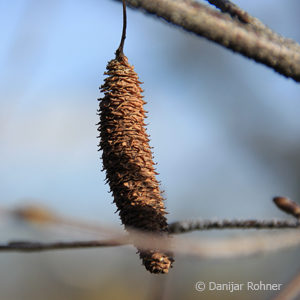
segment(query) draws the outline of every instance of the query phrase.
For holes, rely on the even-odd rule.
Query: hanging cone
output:
[[[100,87],[105,96],[100,99],[99,108],[100,121],[98,130],[100,131],[100,149],[102,153],[103,166],[106,171],[106,179],[109,184],[123,224],[130,233],[130,228],[168,237],[168,227],[163,199],[157,179],[149,143],[149,138],[146,132],[144,121],[146,117],[143,105],[147,102],[143,101],[142,90],[138,76],[123,53],[123,49],[126,33],[126,6],[123,0],[123,31],[120,45],[116,52],[116,58],[108,62],[105,83]],[[164,253],[153,245],[154,249],[144,250],[137,247],[144,265],[152,273],[168,273],[169,269],[174,261],[170,253]]]

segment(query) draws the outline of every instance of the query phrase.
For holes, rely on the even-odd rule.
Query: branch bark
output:
[[[251,22],[248,24],[232,18],[228,15],[217,11],[197,2],[193,0],[126,0],[129,7],[135,8],[156,16],[197,35],[204,37],[225,47],[272,68],[279,73],[287,77],[293,78],[295,81],[300,82],[300,45],[290,39],[285,38],[275,33],[261,22],[247,14],[248,18]]]
[[[283,233],[256,235],[212,239],[210,238],[192,239],[177,237],[171,241],[161,237],[154,236],[149,234],[134,232],[135,243],[140,248],[145,250],[154,248],[154,246],[163,251],[171,251],[177,254],[181,254],[204,258],[227,258],[247,256],[256,254],[267,253],[298,246],[300,245],[300,233],[297,231]],[[2,244],[0,244],[0,252],[5,251],[26,252],[30,252],[71,249],[109,247],[125,245],[131,244],[132,236],[124,235],[111,240],[97,241],[83,241],[61,242],[47,243],[24,241],[18,241]]]
[[[298,221],[280,220],[256,220],[217,220],[216,221],[210,220],[206,220],[182,221],[171,223],[169,226],[169,232],[172,234],[176,234],[185,233],[193,231],[200,231],[216,229],[275,229],[300,228],[300,224]]]
[[[45,251],[54,250],[58,250],[75,249],[84,248],[107,247],[111,247],[125,245],[130,244],[128,237],[124,236],[118,238],[105,240],[81,241],[74,241],[66,242],[68,241],[55,242],[51,242],[47,243],[30,241],[14,241],[4,244],[0,244],[0,251],[6,251],[29,252]]]
[[[46,243],[27,241],[14,241],[0,244],[0,252],[7,251],[28,252],[84,248],[105,247],[110,247],[126,245],[132,245],[134,239],[134,244],[145,251],[153,248],[168,251],[173,251],[177,253],[192,255],[199,257],[214,258],[241,256],[273,251],[300,245],[300,236],[298,230],[291,232],[272,235],[256,236],[209,240],[202,239],[200,240],[180,238],[168,239],[158,234],[130,229],[130,234],[124,234],[120,231],[106,226],[93,224],[72,220],[58,216],[45,208],[31,206],[7,210],[2,210],[3,213],[9,214],[20,220],[27,222],[74,226],[83,229],[91,230],[98,234],[105,233],[116,237],[104,240],[55,242]],[[285,197],[274,197],[273,201],[279,209],[294,216],[295,220],[215,220],[193,220],[175,222],[169,225],[169,234],[180,234],[197,230],[201,231],[215,229],[279,229],[300,228],[300,208],[299,204]]]

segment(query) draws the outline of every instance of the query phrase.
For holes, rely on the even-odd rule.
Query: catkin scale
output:
[[[102,155],[103,166],[106,171],[106,178],[110,186],[122,222],[128,230],[132,228],[165,236],[168,231],[168,227],[163,199],[157,179],[149,143],[149,138],[146,132],[144,121],[146,117],[143,105],[147,102],[143,100],[141,84],[136,73],[125,55],[117,50],[116,58],[108,62],[105,83],[100,87],[105,96],[100,99],[99,110],[100,120],[99,124],[100,138],[100,148]],[[153,273],[167,273],[172,264],[173,260],[170,253],[164,253],[156,249],[150,250],[144,250],[138,249],[146,269]]]

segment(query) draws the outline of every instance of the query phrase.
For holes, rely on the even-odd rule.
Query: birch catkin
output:
[[[123,224],[127,230],[131,228],[145,231],[160,235],[167,235],[168,227],[163,199],[157,179],[149,143],[149,138],[146,132],[144,121],[146,117],[143,105],[147,102],[143,101],[142,90],[138,76],[123,53],[126,25],[126,10],[125,1],[123,0],[124,24],[122,37],[120,45],[116,52],[116,58],[108,62],[105,83],[100,87],[105,96],[100,99],[99,111],[100,119],[99,125],[100,137],[100,149],[102,153],[103,166],[106,171],[106,177],[109,184]],[[169,253],[164,253],[155,248],[150,250],[138,249],[144,265],[151,273],[167,273],[172,264],[173,259]]]

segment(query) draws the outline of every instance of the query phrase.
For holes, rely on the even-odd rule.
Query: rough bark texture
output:
[[[270,67],[284,76],[293,78],[295,81],[300,82],[300,45],[292,40],[280,36],[268,28],[259,21],[248,14],[245,20],[245,13],[243,21],[247,20],[252,24],[246,24],[237,20],[233,20],[229,15],[224,14],[205,6],[197,1],[193,0],[127,0],[127,5],[133,8],[141,9],[148,13],[153,14],[171,23],[221,45],[265,65]],[[215,3],[221,1],[214,1]]]
[[[105,96],[100,100],[100,121],[98,130],[100,131],[100,148],[102,152],[103,165],[107,175],[107,179],[114,197],[114,201],[117,205],[120,217],[127,230],[133,228],[158,234],[167,235],[168,227],[163,199],[157,179],[149,143],[149,138],[146,132],[144,120],[146,116],[143,105],[147,102],[143,101],[142,90],[138,77],[133,68],[128,62],[127,58],[123,54],[108,62],[105,83],[100,87]],[[173,261],[171,254],[163,253],[156,249],[150,250],[144,250],[138,249],[146,269],[153,273],[167,273]]]

